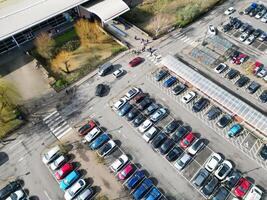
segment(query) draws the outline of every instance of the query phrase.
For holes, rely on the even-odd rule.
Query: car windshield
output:
[[[221,176],[226,173],[229,169],[230,168],[226,165],[224,165],[221,169],[219,173],[220,177]]]
[[[240,191],[245,192],[246,192],[246,189],[243,187],[241,186],[239,187]]]
[[[63,174],[63,170],[59,170],[58,173],[61,177]]]
[[[184,141],[185,146],[186,145],[189,145],[190,143],[191,142],[186,139]]]
[[[107,143],[103,149],[103,153],[107,151],[111,148],[111,144],[109,143]]]
[[[10,196],[12,200],[17,200],[18,198],[18,196],[14,193],[13,192]]]

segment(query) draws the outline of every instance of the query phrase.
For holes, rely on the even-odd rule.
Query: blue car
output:
[[[127,102],[120,110],[118,114],[120,115],[118,116],[123,116],[127,114],[133,107],[130,103]]]
[[[127,181],[126,186],[127,188],[132,189],[137,186],[137,185],[145,176],[144,171],[138,171]]]
[[[135,190],[133,194],[133,198],[136,200],[138,200],[142,199],[145,194],[146,194],[153,185],[152,181],[150,179],[146,178],[139,187]]]
[[[99,148],[110,139],[108,135],[105,133],[102,134],[95,139],[89,146],[89,147],[91,150],[95,150]]]
[[[176,82],[177,78],[173,76],[169,78],[163,83],[164,88],[165,87],[170,87]]]
[[[64,191],[74,183],[80,176],[80,175],[77,171],[73,171],[65,177],[60,183],[59,186],[60,184],[60,189]]]
[[[239,124],[235,124],[229,129],[228,133],[228,137],[232,137],[240,135],[239,134],[243,129],[243,127]]]
[[[160,198],[161,194],[159,190],[155,187],[153,187],[151,191],[146,196],[145,200],[158,200]]]

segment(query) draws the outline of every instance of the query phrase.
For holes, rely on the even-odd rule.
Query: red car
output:
[[[233,64],[235,64],[239,65],[246,61],[248,59],[248,55],[242,53],[241,52],[237,58],[233,58],[232,61]]]
[[[250,188],[252,184],[245,178],[241,178],[238,183],[236,187],[235,188],[234,192],[236,196],[236,197],[243,198],[247,192]]]
[[[142,62],[143,62],[143,58],[139,57],[138,57],[134,58],[134,59],[130,61],[128,65],[131,67],[134,67],[138,65]]]
[[[147,95],[147,94],[140,92],[142,93],[137,94],[131,101],[131,103],[140,103]]]
[[[84,125],[78,130],[79,134],[79,135],[84,136],[85,135],[95,127],[96,127],[96,123],[92,120],[91,120],[86,124]]]
[[[195,139],[196,138],[193,132],[191,132],[187,134],[180,142],[180,146],[184,149],[185,149],[191,145]]]
[[[133,173],[134,169],[133,165],[132,164],[128,164],[118,175],[119,180],[125,180],[127,178]]]
[[[254,65],[253,72],[255,74],[256,74],[265,66],[263,64],[258,61],[256,61]]]
[[[57,180],[61,180],[62,179],[73,170],[74,167],[73,166],[71,163],[67,163],[63,165],[60,169],[55,172],[55,176]]]

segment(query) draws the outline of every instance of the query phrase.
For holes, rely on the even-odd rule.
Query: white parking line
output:
[[[47,191],[44,190],[44,192],[45,196],[49,199],[47,200],[52,200],[48,194]]]

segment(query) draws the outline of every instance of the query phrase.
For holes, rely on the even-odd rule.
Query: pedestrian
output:
[[[148,38],[146,41],[147,45],[149,42]]]

